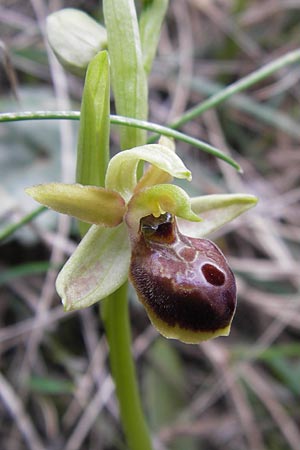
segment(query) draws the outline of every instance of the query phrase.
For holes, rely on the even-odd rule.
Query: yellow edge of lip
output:
[[[175,326],[170,326],[156,316],[150,309],[146,307],[147,312],[150,319],[155,328],[165,337],[171,339],[177,339],[184,343],[191,344],[195,344],[214,338],[221,336],[228,336],[230,332],[231,323],[225,327],[214,331],[194,331],[186,329],[180,327],[176,324]]]

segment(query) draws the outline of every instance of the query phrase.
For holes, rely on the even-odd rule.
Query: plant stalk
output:
[[[108,48],[111,64],[112,87],[117,113],[122,116],[127,116],[137,119],[146,120],[148,115],[148,89],[147,76],[144,69],[138,23],[134,0],[103,0],[103,11],[108,40]],[[115,382],[117,395],[119,402],[121,418],[128,445],[131,450],[152,450],[151,439],[143,414],[137,383],[135,367],[131,352],[131,335],[127,296],[127,283],[105,300],[103,315],[106,326],[106,332],[110,350],[111,369]],[[143,129],[122,127],[120,135],[121,149],[123,150],[145,144],[147,135]]]
[[[119,401],[120,411],[122,422],[130,450],[151,450],[152,446],[148,428],[145,421],[142,410],[136,377],[135,367],[131,351],[131,335],[127,296],[127,283],[102,302],[101,309],[101,315],[104,322],[110,351],[110,357],[111,369],[116,387],[116,393]]]

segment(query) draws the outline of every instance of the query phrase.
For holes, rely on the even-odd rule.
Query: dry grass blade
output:
[[[0,41],[0,61],[5,73],[6,73],[8,79],[10,84],[11,90],[16,100],[20,99],[19,98],[18,91],[18,82],[16,72],[12,63],[10,55],[8,50],[5,44],[1,39]]]
[[[253,450],[261,450],[265,449],[262,436],[255,419],[255,415],[243,391],[236,378],[234,371],[230,368],[229,361],[229,355],[224,346],[215,342],[208,342],[203,348],[204,352],[216,368],[223,380],[225,384],[224,390],[233,403],[236,411],[236,420],[240,423],[242,431],[247,441],[247,448]]]
[[[26,410],[20,398],[2,374],[0,372],[0,396],[5,406],[12,416],[16,424],[24,438],[28,446],[32,450],[42,450],[46,449],[41,440],[29,416],[26,412]]]
[[[276,423],[281,432],[285,437],[288,443],[293,450],[298,450],[300,439],[300,432],[298,426],[276,398],[276,389],[274,385],[262,375],[259,371],[248,365],[246,366],[243,371],[244,378],[247,382],[249,386],[255,393],[266,407]]]
[[[83,410],[82,414],[75,427],[73,432],[66,443],[65,450],[76,450],[80,449],[83,442],[100,413],[103,408],[108,402],[115,389],[111,376],[107,374],[103,378],[103,368],[98,374],[98,381],[103,380],[98,383],[96,393],[92,393],[87,404]],[[136,361],[143,353],[151,344],[153,340],[157,335],[156,331],[150,326],[145,332],[138,337],[133,344],[133,349]],[[84,383],[86,378],[86,374],[82,378],[81,383]]]
[[[193,68],[193,41],[189,8],[182,9],[180,3],[175,2],[173,9],[178,30],[178,38],[179,42],[178,57],[179,72],[175,87],[172,91],[173,100],[166,122],[170,123],[177,117],[181,116],[187,108],[188,101],[190,94],[190,90],[188,84],[184,85],[184,80],[191,79]]]

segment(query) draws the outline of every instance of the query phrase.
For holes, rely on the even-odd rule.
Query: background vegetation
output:
[[[244,169],[244,175],[237,174],[231,167],[184,144],[177,144],[178,151],[194,174],[191,190],[196,194],[247,192],[259,196],[259,205],[213,237],[225,252],[238,280],[239,302],[230,337],[195,345],[186,345],[158,337],[132,292],[131,311],[133,331],[133,350],[138,367],[143,401],[157,449],[214,450],[298,450],[300,439],[300,314],[299,301],[300,217],[299,88],[300,64],[290,66],[183,127],[183,131],[209,142],[234,157]],[[96,307],[73,313],[64,313],[54,287],[57,270],[73,250],[79,238],[75,226],[69,218],[47,211],[0,243],[0,440],[2,449],[27,449],[103,450],[124,448],[113,384],[108,371],[106,343]],[[188,108],[230,83],[299,46],[300,38],[300,1],[253,0],[172,0],[161,36],[159,50],[150,79],[150,121],[165,124],[179,117]],[[56,109],[79,109],[83,80],[64,73],[44,41],[44,19],[49,12],[68,6],[81,8],[101,21],[101,10],[97,1],[61,0],[2,0],[0,8],[0,111]],[[0,224],[3,238],[8,229],[37,207],[24,193],[24,187],[41,182],[74,180],[77,123],[64,121],[0,124]],[[117,135],[112,136],[112,149],[118,151]]]

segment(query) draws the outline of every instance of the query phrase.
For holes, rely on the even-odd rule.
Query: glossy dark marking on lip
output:
[[[197,239],[184,236],[179,232],[175,219],[161,217],[153,233],[149,233],[143,227],[144,223],[155,225],[156,218],[149,216],[141,220],[140,235],[133,245],[130,269],[130,278],[138,294],[139,298],[146,308],[171,327],[176,325],[184,329],[197,332],[213,332],[226,327],[230,325],[236,304],[236,288],[234,276],[227,263],[225,258],[217,246],[207,239]]]
[[[223,272],[219,270],[216,266],[212,264],[206,263],[201,268],[203,274],[208,283],[209,283],[215,286],[221,286],[224,284],[225,280],[225,276]]]

